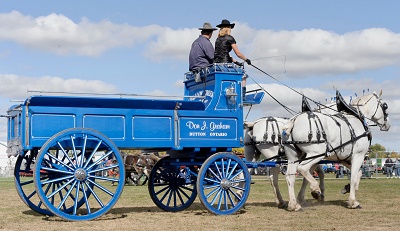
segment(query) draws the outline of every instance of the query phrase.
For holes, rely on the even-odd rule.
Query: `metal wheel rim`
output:
[[[73,128],[61,132],[55,135],[46,142],[39,152],[34,170],[34,181],[37,193],[44,205],[54,214],[68,220],[90,220],[98,217],[109,211],[117,201],[122,192],[125,180],[125,173],[121,156],[116,146],[105,136],[99,132],[91,129],[81,128]],[[116,177],[100,175],[97,174],[108,170],[114,168],[119,168],[119,176]],[[98,152],[102,151],[99,158],[95,161],[95,157]],[[43,178],[43,172],[47,172],[48,178]],[[119,184],[116,186],[111,186],[112,181]],[[106,166],[110,158],[112,164]],[[60,150],[55,153],[53,149]],[[80,203],[83,199],[84,203]]]

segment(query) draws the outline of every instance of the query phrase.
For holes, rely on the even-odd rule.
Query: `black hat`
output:
[[[236,23],[232,23],[232,25],[229,20],[225,19],[223,19],[220,25],[215,26],[219,28],[226,27],[230,26],[232,30],[234,28],[235,24]]]
[[[206,22],[204,23],[202,28],[197,28],[200,30],[213,30],[211,31],[217,30],[217,28],[213,28],[210,23]]]

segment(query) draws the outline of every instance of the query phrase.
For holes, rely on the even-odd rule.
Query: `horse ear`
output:
[[[379,99],[380,97],[381,99],[382,93],[383,92],[381,88],[379,95]]]

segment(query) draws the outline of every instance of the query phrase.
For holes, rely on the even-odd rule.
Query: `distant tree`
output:
[[[370,154],[373,154],[369,156],[373,157],[380,158],[385,158],[387,156],[386,149],[385,147],[380,144],[376,143],[376,144],[370,146]]]
[[[370,146],[371,152],[381,152],[386,151],[386,148],[383,146],[377,143],[377,144],[372,145]]]

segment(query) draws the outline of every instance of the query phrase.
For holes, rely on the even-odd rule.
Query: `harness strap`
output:
[[[332,150],[327,150],[330,152],[334,151],[342,146],[344,146],[359,139],[363,137],[368,136],[369,132],[365,132],[359,136],[355,137],[355,138],[344,143],[336,147],[331,149]],[[325,156],[325,153],[324,153],[313,156],[300,159],[296,161],[294,161],[294,163],[303,161],[317,158],[323,156]],[[337,159],[340,161],[345,161],[352,155],[349,155],[349,156],[342,160]]]
[[[308,116],[309,124],[309,128],[308,141],[311,141],[312,140],[312,136],[311,123],[311,116],[312,118],[314,114],[311,112],[307,112]]]

